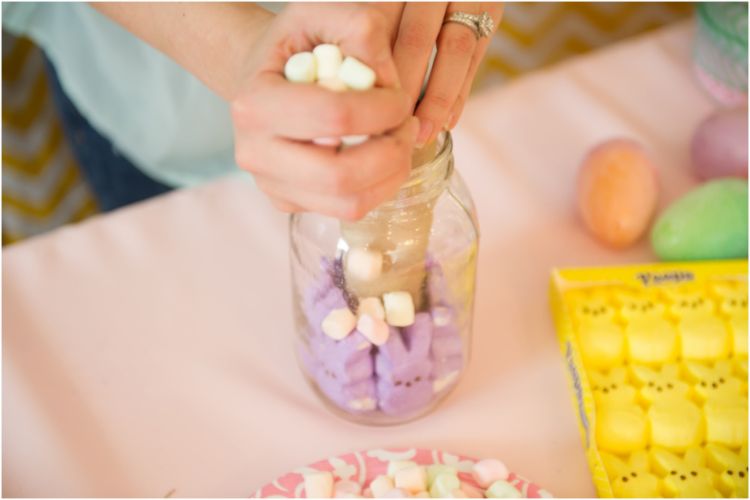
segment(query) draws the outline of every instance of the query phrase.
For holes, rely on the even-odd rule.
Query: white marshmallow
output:
[[[448,386],[455,380],[458,375],[459,371],[453,371],[440,378],[434,380],[433,385],[433,392],[437,393],[441,391]]]
[[[394,478],[395,474],[398,470],[406,469],[418,466],[415,462],[406,460],[392,460],[388,462],[387,470],[387,474],[389,478]]]
[[[379,475],[373,479],[369,486],[369,488],[374,498],[381,498],[385,496],[388,492],[394,488],[393,480],[388,476],[383,475]]]
[[[348,406],[354,410],[373,410],[376,405],[376,401],[371,398],[361,398],[359,399],[352,400],[348,402]]]
[[[348,273],[356,279],[363,281],[371,281],[379,277],[382,271],[383,257],[380,252],[359,247],[349,248],[346,257],[346,264]]]
[[[354,498],[358,497],[361,493],[361,488],[360,484],[354,481],[348,480],[338,480],[334,485],[334,498]]]
[[[376,297],[368,297],[363,299],[359,303],[357,313],[359,315],[367,314],[375,318],[383,320],[385,319],[385,312],[380,298]]]
[[[337,137],[318,137],[320,138],[315,138],[311,141],[317,145],[333,147],[338,147],[341,143],[341,138]]]
[[[483,488],[487,488],[495,482],[500,480],[504,481],[508,479],[509,472],[506,466],[500,461],[496,459],[484,459],[475,463],[472,470],[472,474],[477,484]]]
[[[312,50],[315,57],[317,66],[317,75],[318,79],[330,79],[336,77],[342,62],[343,56],[341,51],[337,45],[331,44],[322,44],[317,46]]]
[[[374,317],[368,314],[361,314],[357,321],[357,330],[374,345],[380,346],[386,343],[390,333],[390,329],[384,320]]]
[[[342,136],[341,139],[342,144],[346,147],[352,147],[361,144],[365,142],[369,139],[369,135],[350,135],[346,136]]]
[[[347,307],[332,310],[324,319],[321,326],[324,333],[334,340],[340,340],[344,338],[353,331],[356,325],[356,318]]]
[[[293,55],[287,60],[284,69],[284,75],[288,81],[298,83],[313,83],[316,79],[316,64],[314,55],[310,52],[301,52]]]
[[[348,90],[347,85],[341,80],[336,76],[332,78],[319,79],[317,83],[320,86],[326,88],[331,91],[340,92]]]
[[[401,291],[389,292],[383,295],[383,300],[387,323],[393,326],[404,327],[413,324],[415,315],[413,300],[409,292]]]
[[[398,488],[394,488],[386,493],[383,498],[408,498],[409,496],[408,492],[402,489]]]
[[[411,494],[414,494],[427,489],[427,482],[426,473],[424,467],[416,466],[397,470],[394,475],[394,484],[396,487],[404,490]]]
[[[308,498],[331,498],[333,495],[333,475],[329,472],[321,471],[319,472],[305,474],[304,479],[305,493]]]
[[[365,64],[353,57],[347,56],[342,63],[338,72],[338,76],[349,88],[357,90],[368,90],[374,86],[376,78],[375,72]]]

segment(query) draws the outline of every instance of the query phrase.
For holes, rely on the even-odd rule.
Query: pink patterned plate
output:
[[[471,469],[476,460],[468,457],[435,450],[413,449],[376,449],[351,453],[317,462],[307,467],[300,468],[286,474],[259,489],[254,496],[261,498],[295,498],[304,497],[304,474],[316,471],[332,471],[336,480],[349,479],[365,486],[377,476],[386,473],[388,462],[392,460],[411,460],[421,465],[444,464],[456,467],[459,471],[459,478],[473,486],[477,486],[470,474]],[[552,497],[548,492],[515,473],[511,473],[508,480],[524,497],[531,498]]]

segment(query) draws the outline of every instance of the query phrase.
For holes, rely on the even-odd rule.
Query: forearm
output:
[[[197,77],[218,94],[229,101],[236,95],[249,50],[274,16],[263,8],[251,3],[92,3],[92,7],[121,25],[135,35],[170,57]]]

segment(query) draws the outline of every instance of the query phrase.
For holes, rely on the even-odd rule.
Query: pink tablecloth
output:
[[[560,497],[593,493],[547,305],[547,280],[552,266],[613,264],[654,259],[645,243],[624,252],[607,251],[582,232],[573,208],[574,177],[580,158],[591,144],[614,135],[635,136],[651,149],[662,174],[662,206],[694,184],[688,168],[688,142],[693,128],[715,107],[693,80],[690,64],[691,25],[681,24],[526,77],[472,99],[454,139],[457,164],[475,197],[482,227],[472,365],[458,389],[434,414],[405,426],[367,429],[329,415],[305,384],[293,360],[286,217],[275,212],[251,183],[235,179],[179,192],[11,247],[3,252],[3,483],[5,495],[78,496],[202,496],[243,496],[288,470],[331,455],[371,447],[399,446],[439,448],[478,457],[495,456]]]

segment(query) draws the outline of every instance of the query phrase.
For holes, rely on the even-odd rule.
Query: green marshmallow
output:
[[[454,498],[453,491],[460,488],[460,481],[455,473],[449,472],[445,472],[435,476],[429,492],[431,497],[436,498]]]
[[[721,179],[706,183],[687,194],[669,206],[657,220],[651,232],[651,242],[655,253],[663,260],[697,260],[746,258],[748,254],[748,181],[737,179]]]
[[[427,475],[427,484],[429,490],[432,486],[436,477],[441,474],[448,474],[457,476],[458,472],[455,467],[443,464],[434,464],[427,467],[426,471]]]
[[[503,480],[498,480],[493,483],[490,486],[485,492],[485,496],[488,498],[521,498],[522,496],[521,492],[508,482]]]

